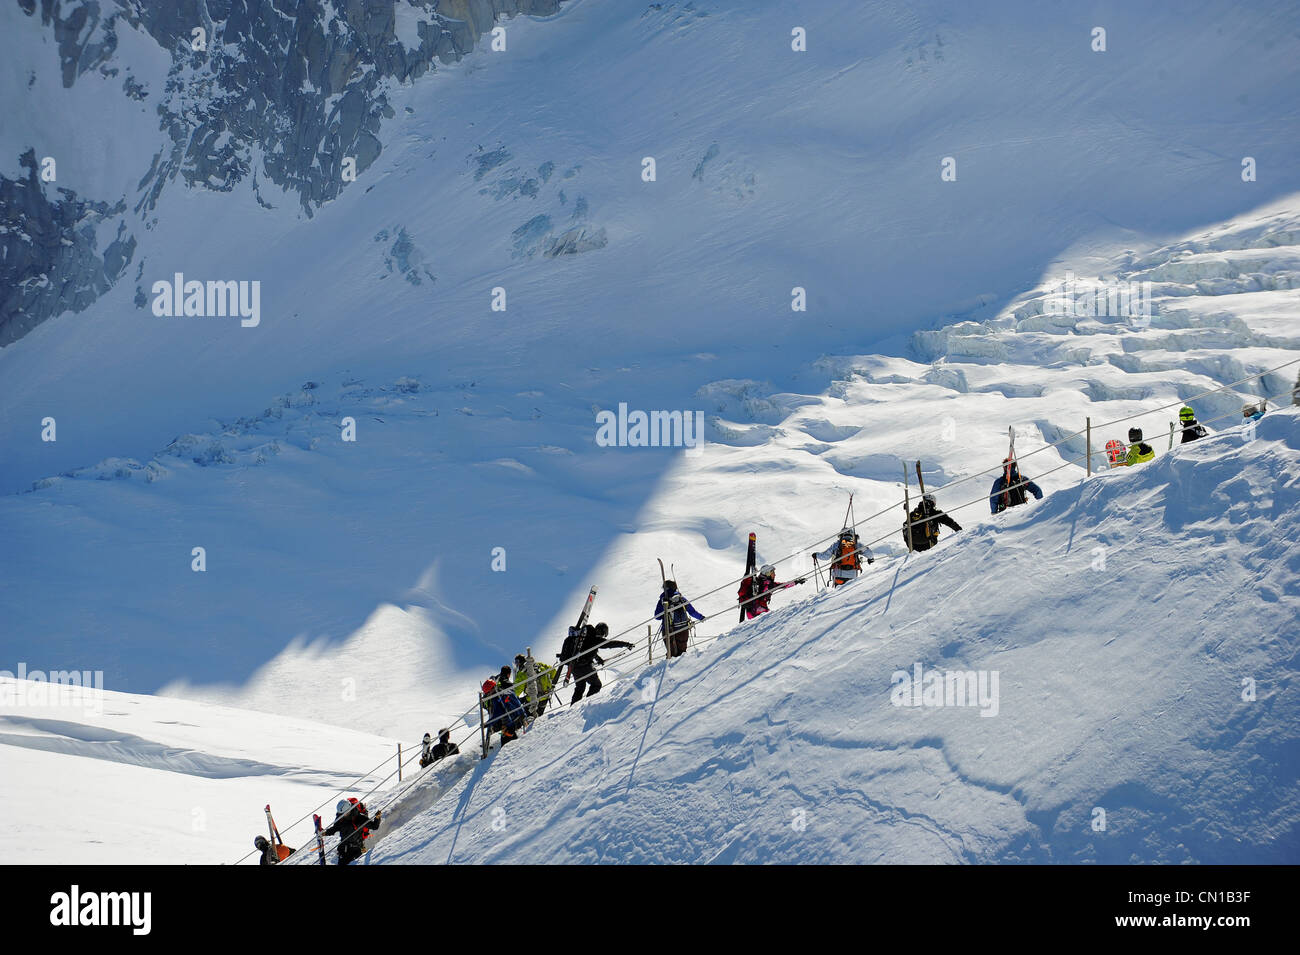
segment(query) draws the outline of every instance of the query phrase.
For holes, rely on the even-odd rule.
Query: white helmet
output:
[[[934,493],[926,492],[923,496],[923,501],[933,504],[937,503]]]
[[[341,815],[348,811],[351,808],[351,804],[345,799],[341,799],[336,806],[336,815]]]
[[[773,565],[769,564],[764,564],[759,571],[760,576],[768,577],[769,576],[775,576],[775,569]]]

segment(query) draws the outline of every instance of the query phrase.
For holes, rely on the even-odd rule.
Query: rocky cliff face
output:
[[[150,214],[163,190],[173,186],[228,191],[248,179],[261,205],[272,207],[259,186],[266,180],[295,194],[305,216],[346,188],[345,161],[361,174],[381,154],[381,123],[393,114],[385,93],[385,83],[414,81],[441,62],[458,61],[502,17],[555,14],[562,0],[127,0],[16,0],[20,9],[50,31],[58,48],[62,86],[70,88],[90,70],[111,78],[130,65],[117,63],[120,31],[142,30],[172,57],[164,90],[145,90],[125,69],[122,96],[157,99],[159,143],[150,168],[140,170],[138,195],[81,197],[66,189],[46,191],[33,166],[28,177],[0,182],[0,346],[11,343],[48,318],[67,310],[80,311],[112,285],[132,261],[138,217]],[[117,217],[117,237],[102,251],[95,247],[95,234],[104,235],[103,218]],[[12,93],[20,109],[22,91]]]

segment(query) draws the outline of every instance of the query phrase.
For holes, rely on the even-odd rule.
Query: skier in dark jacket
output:
[[[255,837],[254,844],[260,855],[259,861],[259,865],[273,865],[279,862],[279,857],[272,843],[265,837],[259,835]]]
[[[768,564],[763,566],[757,574],[743,579],[738,592],[738,599],[744,606],[747,619],[752,619],[764,613],[769,613],[771,596],[775,591],[792,587],[804,583],[806,579],[801,577],[789,582],[777,582],[775,578],[775,569],[773,565]]]
[[[448,756],[458,754],[460,749],[450,741],[450,733],[449,729],[444,728],[439,731],[439,740],[438,744],[433,744],[430,736],[426,733],[423,740],[422,751],[419,766],[423,768]]]
[[[599,692],[603,685],[596,671],[596,667],[605,663],[599,652],[604,649],[631,648],[632,643],[608,639],[609,628],[605,622],[586,625],[566,638],[560,657],[562,664],[567,661],[564,682],[566,686],[571,678],[576,680],[575,688],[571,703],[576,703],[585,695],[590,696]]]
[[[904,538],[906,542],[910,528],[911,547],[915,551],[924,551],[930,549],[939,539],[938,524],[945,524],[956,532],[961,530],[960,525],[938,507],[935,496],[931,493],[926,493],[923,497],[922,503],[912,510],[904,527]]]
[[[654,617],[661,621],[661,631],[668,654],[673,657],[682,655],[687,651],[690,628],[688,616],[698,621],[706,619],[678,592],[675,580],[664,580],[662,591],[655,608]]]
[[[1024,478],[1020,475],[1016,462],[1004,459],[1004,473],[1000,474],[993,484],[990,496],[991,513],[996,514],[1009,507],[1025,504],[1028,498],[1027,492],[1032,493],[1037,501],[1043,498],[1042,490],[1032,481]]]
[[[1179,415],[1182,432],[1181,443],[1187,443],[1207,436],[1207,429],[1197,422],[1194,410],[1189,406],[1185,406],[1180,409]]]
[[[339,834],[338,865],[348,865],[364,853],[364,840],[368,832],[380,829],[382,812],[377,812],[374,817],[369,817],[365,805],[354,799],[340,800],[336,808],[336,818],[333,824],[324,830],[324,835]]]

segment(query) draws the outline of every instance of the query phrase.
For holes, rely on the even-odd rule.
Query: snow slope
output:
[[[131,275],[85,312],[48,321],[0,355],[0,667],[104,669],[111,690],[175,695],[250,710],[234,721],[260,728],[287,716],[410,741],[472,707],[478,682],[525,646],[550,656],[590,585],[601,585],[596,617],[634,631],[653,606],[661,556],[693,597],[738,576],[746,531],[757,530],[762,558],[805,573],[809,544],[835,531],[850,491],[859,516],[895,506],[901,462],[922,459],[927,483],[976,535],[993,533],[979,497],[991,475],[950,494],[943,487],[998,463],[1013,425],[1022,456],[1095,422],[1148,411],[1296,359],[1300,249],[1296,12],[1288,3],[1227,10],[1097,6],[1088,19],[1037,3],[822,4],[800,12],[810,51],[790,52],[791,8],[775,1],[635,5],[579,0],[547,20],[510,20],[508,54],[480,53],[390,94],[394,108],[379,161],[308,221],[291,195],[265,210],[243,186],[228,194],[167,189],[142,225]],[[262,321],[157,318],[134,297],[172,274],[262,281]],[[594,414],[618,407],[702,411],[709,419],[705,452],[596,446]],[[111,115],[139,136],[140,110],[107,111],[99,87],[41,88],[60,109],[6,123],[5,146],[47,138],[62,154]],[[1113,317],[1063,321],[1042,309],[1066,271],[1111,282],[1152,280],[1154,313],[1147,328]],[[1289,390],[1296,367],[1195,404],[1220,430],[1245,399]],[[1025,465],[1049,492],[1069,491],[1081,476],[1082,438]],[[44,763],[31,774],[0,774],[0,796],[61,799],[65,764]],[[76,187],[137,182],[135,170],[61,164]],[[895,510],[865,528],[883,558],[902,558]],[[50,55],[34,44],[0,79],[10,88]],[[134,35],[120,52],[156,84],[159,66]],[[1088,49],[1092,15],[1109,27],[1108,53]],[[1295,619],[1285,575],[1269,611]],[[6,767],[52,757],[5,747]],[[1166,433],[1168,410],[1140,420],[1150,436]],[[789,311],[793,286],[808,289],[809,312]],[[733,597],[726,585],[700,607],[719,612]],[[939,160],[958,158],[958,181],[940,181]],[[640,181],[644,156],[658,158],[658,182]],[[1259,181],[1241,181],[1243,155],[1258,160]],[[39,440],[44,417],[58,419],[58,441]],[[302,764],[326,765],[324,734]],[[26,16],[3,42],[32,41]],[[495,287],[507,289],[507,312],[489,309]],[[356,421],[358,441],[340,441],[345,417]],[[192,571],[192,548],[205,548],[207,570]],[[77,771],[97,786],[101,760]]]
[[[671,663],[649,666],[592,700],[561,711],[466,775],[431,809],[385,838],[372,862],[549,862],[932,863],[936,862],[1295,863],[1300,857],[1297,817],[1297,612],[1300,608],[1300,412],[1265,417],[1251,442],[1229,433],[1188,446],[1145,467],[1104,473],[861,579],[779,609]],[[928,670],[998,673],[994,706],[904,707],[891,697],[919,665]],[[1254,699],[1243,700],[1245,680],[1255,681]]]
[[[396,741],[289,717],[267,718],[262,714],[188,701],[104,691],[99,697],[65,688],[58,697],[48,684],[0,676],[0,789],[17,809],[0,837],[0,852],[7,864],[216,864],[233,862],[253,850],[252,837],[267,830],[263,806],[270,803],[285,840],[295,847],[306,842],[309,827],[288,831],[292,821],[342,788],[376,785],[392,768]],[[388,756],[389,766],[375,776],[366,776]]]

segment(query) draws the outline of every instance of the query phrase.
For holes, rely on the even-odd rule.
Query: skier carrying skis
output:
[[[814,560],[830,561],[829,572],[833,587],[838,587],[856,578],[861,572],[861,561],[865,558],[867,564],[874,563],[874,557],[868,546],[860,545],[858,536],[852,526],[845,526],[830,547],[824,551],[813,555]]]
[[[956,533],[962,530],[961,526],[953,519],[939,508],[935,494],[928,492],[923,495],[922,502],[910,512],[903,530],[904,541],[908,540],[908,530],[910,525],[911,546],[914,551],[926,551],[939,541],[939,524],[945,524]]]
[[[1027,492],[1033,494],[1036,500],[1041,500],[1043,496],[1041,489],[1032,481],[1024,478],[1019,474],[1017,462],[1007,457],[1003,462],[1003,472],[993,483],[990,496],[991,513],[996,514],[1009,507],[1025,504],[1028,498]]]
[[[663,589],[655,607],[654,618],[661,621],[661,630],[668,655],[672,657],[683,655],[687,650],[691,625],[689,617],[702,622],[705,618],[679,592],[674,580],[668,579],[663,582]]]
[[[514,692],[531,710],[535,705],[535,715],[539,716],[543,714],[548,703],[555,681],[556,673],[554,668],[538,661],[533,662],[537,692],[537,700],[531,699],[528,687],[529,681],[526,670],[528,658],[519,653],[514,658],[515,672]]]
[[[1207,436],[1207,430],[1197,422],[1194,410],[1189,406],[1183,406],[1180,410],[1179,415],[1182,432],[1181,444],[1187,443]]]
[[[376,813],[373,817],[369,817],[365,805],[355,798],[350,797],[339,801],[336,807],[336,818],[333,824],[323,831],[324,835],[340,834],[338,850],[338,865],[347,865],[359,858],[364,852],[364,840],[370,832],[380,828],[382,811]]]
[[[806,578],[801,577],[789,582],[776,582],[774,565],[765,564],[758,573],[747,577],[742,581],[738,594],[738,600],[743,604],[747,620],[768,612],[772,594],[777,590],[786,589],[806,582]]]
[[[567,638],[561,652],[561,661],[569,660],[564,682],[566,686],[571,678],[576,680],[574,694],[570,703],[576,703],[585,695],[590,696],[599,692],[603,685],[595,668],[605,663],[600,654],[601,649],[632,648],[632,643],[608,639],[608,625],[602,622],[595,625],[585,625]]]
[[[490,677],[482,686],[483,699],[488,711],[489,717],[486,729],[489,737],[493,732],[501,731],[502,745],[517,738],[519,730],[526,720],[526,710],[507,683],[499,685]]]
[[[458,754],[460,749],[450,741],[450,732],[448,728],[439,729],[439,743],[431,745],[431,738],[427,732],[423,740],[423,750],[419,765],[423,768],[448,756]]]
[[[1142,430],[1137,428],[1131,428],[1128,433],[1129,445],[1125,459],[1120,463],[1124,466],[1131,466],[1135,464],[1148,462],[1154,459],[1155,455],[1154,449],[1148,444],[1144,442]]]
[[[279,863],[279,857],[272,843],[265,837],[259,835],[254,838],[254,845],[260,854],[259,865],[273,865]]]

